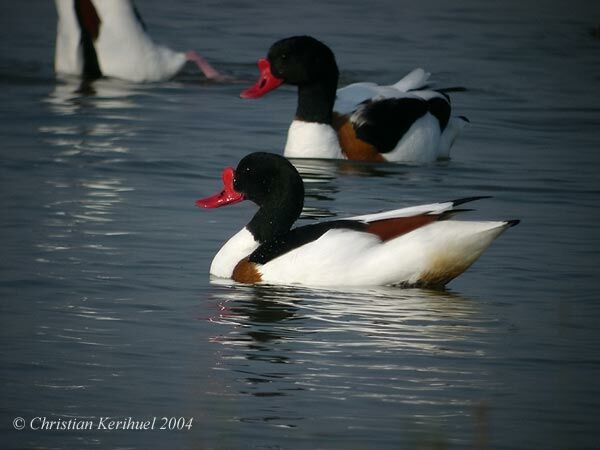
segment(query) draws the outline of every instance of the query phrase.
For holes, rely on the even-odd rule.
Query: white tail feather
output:
[[[421,68],[416,68],[392,86],[401,91],[406,92],[411,90],[419,89],[425,86],[431,74],[423,69]]]

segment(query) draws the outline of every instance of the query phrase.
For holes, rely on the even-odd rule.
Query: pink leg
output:
[[[196,52],[192,50],[186,52],[186,56],[187,60],[194,62],[208,79],[216,79],[223,78],[221,74],[208,63],[205,58],[200,55]]]

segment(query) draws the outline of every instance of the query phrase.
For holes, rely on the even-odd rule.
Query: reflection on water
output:
[[[339,165],[338,161],[330,160],[306,159],[291,159],[292,164],[296,167],[302,178],[304,183],[305,193],[305,204],[301,216],[302,219],[318,219],[336,216],[331,210],[321,203],[315,206],[316,202],[310,202],[311,206],[307,205],[309,199],[321,202],[326,201],[333,201],[338,190],[336,182],[336,175]]]
[[[296,158],[290,160],[302,177],[305,189],[305,205],[301,214],[301,219],[320,219],[338,216],[331,209],[327,207],[326,202],[333,202],[337,198],[340,191],[339,181],[340,177],[393,178],[397,180],[403,179],[408,182],[416,176],[413,172],[413,168],[407,165],[374,163],[358,161],[311,159],[302,159]]]
[[[473,338],[483,332],[483,325],[490,326],[490,321],[482,321],[477,315],[476,305],[471,301],[451,292],[414,289],[398,289],[391,287],[379,287],[359,289],[308,289],[297,287],[253,286],[230,284],[229,289],[215,296],[219,313],[211,321],[235,325],[233,335],[237,335],[239,327],[255,333],[258,327],[270,324],[269,336],[276,338],[289,337],[290,333],[304,334],[311,331],[311,327],[318,328],[319,332],[357,334],[363,345],[375,347],[393,348],[421,353],[463,354],[465,350],[459,344],[468,338],[472,343]],[[215,284],[228,285],[226,281],[220,280]],[[278,327],[290,324],[294,327]],[[481,352],[477,350],[476,355],[482,356]],[[282,330],[282,337],[276,334]]]
[[[131,150],[122,142],[136,136],[143,131],[140,125],[136,95],[140,94],[144,88],[134,84],[112,79],[101,79],[93,81],[83,81],[74,77],[62,77],[57,80],[53,91],[43,101],[51,114],[47,119],[47,124],[39,126],[38,131],[45,137],[44,142],[59,150],[54,156],[53,161],[70,165],[93,162],[110,163],[119,162]]]
[[[315,184],[319,185],[323,184],[327,184],[334,181],[342,175],[365,177],[386,177],[398,173],[398,167],[404,167],[401,165],[393,165],[382,163],[377,163],[357,161],[292,158],[290,160],[302,177],[306,187],[310,188]]]
[[[122,274],[114,270],[115,258],[122,253],[121,244],[125,236],[130,236],[137,233],[121,224],[115,225],[115,208],[123,208],[124,196],[134,189],[124,185],[123,179],[113,177],[108,177],[104,179],[56,179],[46,181],[47,191],[44,196],[46,202],[43,206],[46,211],[41,220],[40,228],[42,232],[36,235],[36,246],[40,251],[36,261],[44,272],[44,278],[54,280],[64,280],[68,277],[76,276],[89,282],[111,282],[122,279]]]
[[[255,378],[268,379],[281,368],[269,365],[256,366],[250,361],[259,360],[274,364],[287,363],[302,366],[301,374],[294,372],[294,379],[281,380],[277,391],[282,395],[293,387],[317,387],[335,378],[349,390],[346,395],[351,396],[355,382],[372,395],[386,401],[417,403],[426,400],[418,395],[418,391],[430,392],[435,386],[449,383],[456,387],[465,387],[483,376],[467,370],[446,367],[443,358],[486,358],[481,342],[496,320],[480,318],[474,302],[449,292],[379,288],[352,291],[310,290],[293,287],[247,286],[233,285],[213,296],[218,313],[209,320],[231,327],[229,332],[213,337],[213,341],[231,349],[222,362]],[[376,368],[388,371],[390,377],[382,380],[383,385],[371,384],[373,380],[358,378],[361,371],[371,371]],[[260,395],[263,390],[252,381],[254,394]],[[442,358],[437,364],[431,357]]]
[[[143,85],[115,79],[82,80],[77,77],[59,76],[54,89],[44,101],[56,115],[74,115],[80,113],[82,108],[89,107],[100,109],[111,109],[118,110],[122,109],[139,108],[132,96],[149,90]],[[129,119],[135,120],[135,116],[130,116]]]
[[[55,197],[63,197],[62,193],[58,193],[62,190],[71,191],[62,199],[55,200],[43,206],[49,209],[50,213],[45,225],[53,229],[64,228],[71,231],[75,226],[92,223],[97,224],[112,222],[112,210],[115,205],[123,201],[122,194],[133,190],[133,188],[125,186],[120,178],[110,177],[105,179],[83,180],[50,180],[46,182],[51,189],[58,191]],[[74,191],[80,194],[75,196],[68,195]],[[91,229],[89,234],[95,234]],[[117,234],[113,230],[112,234]]]
[[[223,283],[216,284],[209,309],[216,312],[209,319],[219,330],[210,340],[220,348],[215,366],[227,379],[233,377],[238,396],[263,399],[250,410],[239,415],[239,422],[259,422],[282,427],[298,427],[313,420],[313,411],[320,411],[318,428],[366,430],[365,425],[386,427],[401,423],[407,430],[418,434],[424,432],[430,440],[432,431],[447,421],[463,420],[470,427],[475,427],[477,406],[481,409],[480,400],[471,396],[470,392],[487,388],[493,384],[487,372],[474,362],[490,357],[485,350],[487,336],[498,324],[496,319],[483,317],[474,301],[446,291],[402,290],[388,287],[346,290],[306,289],[297,287],[247,286]],[[369,402],[371,418],[365,418],[348,408],[355,401]],[[404,415],[408,407],[419,420],[414,421]],[[310,406],[305,401],[308,391],[311,397]]]
[[[36,261],[47,266],[45,278],[64,279],[68,266],[77,267],[76,273],[90,281],[121,280],[121,274],[114,273],[105,259],[121,254],[120,245],[124,236],[137,234],[121,220],[115,218],[125,206],[129,194],[136,190],[123,173],[109,169],[127,160],[132,151],[126,141],[135,138],[142,130],[135,112],[139,107],[135,99],[141,88],[135,85],[117,80],[82,81],[77,78],[65,77],[57,80],[54,89],[43,101],[50,113],[37,128],[45,145],[44,151],[51,167],[42,181],[42,194],[38,197],[44,212],[39,225],[42,231],[36,235],[36,247],[42,252]],[[100,166],[105,170],[92,170]]]

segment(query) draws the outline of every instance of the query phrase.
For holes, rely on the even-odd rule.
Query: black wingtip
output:
[[[458,118],[468,123],[472,123],[471,122],[466,116],[461,116],[463,115],[459,116],[458,117]]]
[[[451,86],[453,87],[448,87],[444,88],[436,89],[436,91],[441,93],[458,92],[466,92],[467,90],[467,88],[462,86]]]
[[[425,84],[423,85],[412,89],[408,89],[407,93],[408,92],[422,90],[427,90],[431,89],[431,86],[429,84]]]
[[[437,220],[447,220],[452,218],[458,214],[461,213],[467,212],[474,211],[473,209],[462,208],[460,209],[453,209],[445,211],[440,214],[439,215],[439,219]]]
[[[453,200],[450,202],[454,205],[452,206],[457,206],[466,203],[482,199],[492,198],[492,196],[475,196],[473,197],[469,197]]]
[[[475,211],[475,209],[469,208],[462,208],[460,209],[454,209],[450,210],[451,212],[456,213],[461,213]]]
[[[513,219],[515,220],[510,220],[506,221],[506,223],[508,227],[513,227],[517,225],[521,222],[519,219]]]

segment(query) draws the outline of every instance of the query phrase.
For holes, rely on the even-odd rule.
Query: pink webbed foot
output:
[[[226,80],[230,78],[224,75],[223,75],[216,70],[206,59],[196,52],[192,50],[185,52],[187,60],[195,63],[201,71],[208,79],[221,80]]]

